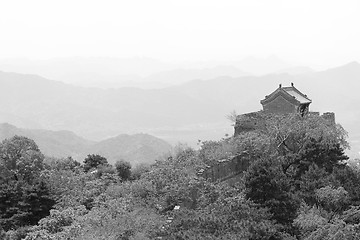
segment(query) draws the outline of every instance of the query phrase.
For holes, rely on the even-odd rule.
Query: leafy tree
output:
[[[331,174],[329,173],[323,168],[318,167],[316,164],[312,164],[306,172],[302,175],[300,179],[293,179],[293,187],[299,199],[301,199],[311,206],[317,203],[317,199],[315,193],[316,190],[330,185],[336,184],[336,182]]]
[[[69,239],[72,235],[72,234],[76,233],[77,227],[76,223],[79,218],[84,215],[88,212],[83,205],[76,208],[67,208],[63,210],[51,210],[49,216],[46,217],[40,220],[37,226],[30,228],[28,233],[25,239],[27,240],[48,239]]]
[[[341,187],[335,188],[330,186],[326,186],[315,191],[318,203],[312,206],[312,207],[305,204],[300,208],[298,216],[294,221],[294,225],[300,229],[300,235],[301,239],[311,240],[330,239],[359,239],[360,235],[360,223],[359,225],[360,214],[359,207],[357,206],[344,211],[348,204],[347,200],[348,198],[348,193]]]
[[[22,206],[18,203],[23,203],[24,205],[23,198],[23,185],[19,182],[15,181],[11,181],[6,184],[2,184],[0,187],[0,226],[7,231],[7,230],[21,226],[25,219],[30,213],[23,211]]]
[[[251,201],[245,199],[243,195],[238,190],[224,186],[214,186],[213,191],[218,192],[216,200],[201,208],[195,210],[183,209],[178,210],[173,213],[173,222],[165,228],[164,236],[168,239],[254,239],[268,239],[272,236],[276,235],[277,231],[276,227],[270,219],[271,215],[264,209],[255,204]]]
[[[115,167],[118,175],[123,181],[129,180],[131,175],[131,164],[129,162],[122,160],[120,160],[115,163]]]
[[[97,178],[101,178],[107,176],[111,178],[110,174],[111,175],[115,175],[116,173],[116,171],[112,165],[99,165],[97,168],[97,173],[96,171],[95,175]]]
[[[95,154],[89,154],[84,160],[84,171],[87,172],[91,169],[97,168],[99,166],[104,165],[108,165],[108,162],[106,158],[102,156]]]
[[[205,163],[209,165],[213,165],[219,163],[216,161],[223,159],[233,157],[242,153],[246,152],[254,159],[255,159],[272,154],[271,144],[269,135],[254,131],[255,132],[247,132],[239,135],[233,138],[224,139],[219,141],[204,141],[199,152],[199,158]]]
[[[273,219],[285,226],[289,226],[294,218],[296,217],[296,212],[300,202],[292,191],[291,179],[283,173],[281,165],[281,159],[277,158],[271,158],[269,159],[262,159],[254,162],[250,167],[245,175],[246,197],[258,204],[269,209],[273,215]]]
[[[272,139],[272,144],[274,148],[276,148],[279,154],[285,157],[283,165],[283,170],[286,174],[289,170],[296,178],[300,178],[303,173],[307,171],[310,165],[315,164],[329,172],[331,172],[335,166],[336,167],[342,164],[344,160],[348,159],[343,150],[349,146],[346,140],[347,132],[338,124],[331,124],[322,118],[317,116],[310,116],[302,118],[297,115],[291,115],[287,116],[271,116],[267,130]]]
[[[44,168],[43,161],[44,157],[35,142],[29,138],[18,136],[14,137],[3,141],[0,145],[0,162],[1,166],[0,171],[0,224],[5,230],[14,229],[23,226],[35,224],[40,219],[48,214],[55,202],[53,198],[49,195],[49,191],[46,184],[40,178],[41,172]]]
[[[0,174],[2,181],[11,179],[16,180],[24,180],[30,183],[37,178],[40,172],[44,167],[43,163],[44,157],[43,155],[34,141],[28,138],[20,136],[15,136],[9,139],[5,139],[0,145]]]
[[[140,179],[142,175],[150,171],[150,164],[145,163],[141,163],[137,165],[135,165],[135,166],[131,171],[131,179],[136,180],[136,179]]]
[[[23,197],[25,202],[27,206],[27,211],[31,213],[27,220],[25,221],[30,225],[34,225],[42,218],[48,215],[50,210],[53,206],[55,204],[55,200],[53,198],[50,194],[47,186],[44,182],[40,181],[39,183],[26,189],[25,193]]]
[[[43,182],[39,182],[34,185],[31,185],[23,181],[13,181],[9,183],[1,185],[0,196],[0,224],[5,230],[14,229],[21,226],[32,225],[36,224],[40,219],[48,215],[55,202],[53,198],[49,193],[47,186]]]
[[[348,192],[342,187],[335,188],[330,186],[326,186],[315,191],[315,194],[318,201],[318,205],[320,206],[327,211],[336,214],[342,213],[347,207],[348,205]]]
[[[347,165],[344,167],[335,169],[333,175],[336,181],[338,181],[341,186],[348,192],[351,205],[360,205],[360,172],[358,168],[355,166]]]
[[[48,168],[53,169],[58,171],[63,170],[68,170],[75,171],[79,169],[81,165],[81,163],[75,160],[70,156],[71,157],[63,158],[49,158],[45,159],[45,160],[47,167]]]

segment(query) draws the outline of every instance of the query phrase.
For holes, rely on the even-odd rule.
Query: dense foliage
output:
[[[295,116],[270,118],[266,129],[244,133],[237,136],[216,141],[202,142],[201,148],[197,150],[182,146],[153,165],[141,165],[133,167],[126,161],[120,160],[112,167],[103,156],[89,154],[82,164],[69,157],[65,159],[46,159],[32,140],[17,136],[0,143],[0,239],[24,239],[28,240],[47,239],[221,239],[284,239],[288,240],[297,239],[311,240],[324,239],[360,239],[360,171],[355,160],[349,162],[343,150],[347,147],[346,132],[338,125],[333,125],[317,117],[299,118]],[[211,182],[198,175],[199,171],[213,165],[219,164],[218,160],[234,157],[244,152],[251,158],[250,167],[241,175],[223,182]]]

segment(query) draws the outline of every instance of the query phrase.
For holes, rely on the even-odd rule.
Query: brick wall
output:
[[[335,124],[335,113],[331,112],[326,112],[322,114],[321,117],[328,121],[332,124]]]
[[[236,136],[242,132],[246,132],[253,131],[259,129],[265,129],[266,123],[266,122],[263,116],[260,112],[254,112],[250,113],[244,114],[238,116],[234,127],[235,131],[234,135]]]
[[[243,153],[229,159],[227,159],[219,160],[217,164],[202,170],[198,172],[199,176],[203,177],[209,181],[214,182],[220,181],[224,181],[241,173],[245,171],[246,171],[250,164],[250,159],[247,153],[243,151]]]
[[[268,103],[263,105],[263,107],[264,111],[273,113],[277,114],[296,113],[297,111],[297,106],[291,103],[283,97],[282,96],[278,96],[277,98],[272,101]]]

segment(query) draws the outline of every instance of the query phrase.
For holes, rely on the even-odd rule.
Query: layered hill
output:
[[[113,164],[118,160],[122,159],[130,162],[134,165],[141,163],[150,163],[167,153],[171,151],[172,147],[166,142],[160,139],[147,134],[141,134],[129,135],[123,134],[116,137],[97,142],[84,139],[69,131],[56,131],[33,129],[28,129],[18,128],[7,123],[2,123],[0,126],[0,141],[14,136],[15,135],[24,136],[33,139],[38,145],[42,153],[43,153],[47,156],[61,158],[71,156],[81,162],[89,154],[99,154],[107,158],[109,162]]]
[[[84,138],[98,141],[121,133],[132,134],[138,132],[146,132],[172,142],[181,141],[195,145],[197,140],[216,139],[223,137],[225,133],[232,134],[233,130],[225,116],[235,109],[239,113],[253,112],[261,109],[260,100],[276,89],[280,82],[285,86],[293,82],[298,89],[309,96],[313,101],[310,106],[310,110],[323,112],[330,111],[335,112],[337,121],[342,124],[349,133],[351,141],[355,144],[355,150],[360,142],[359,127],[360,111],[355,105],[360,102],[358,80],[360,76],[360,63],[354,62],[339,67],[319,72],[308,71],[301,74],[273,74],[261,76],[247,76],[234,78],[225,76],[209,80],[195,80],[180,85],[158,89],[121,88],[105,90],[101,89],[77,87],[59,82],[48,80],[39,76],[0,72],[0,122],[16,123],[18,127],[29,128],[37,128],[57,130],[67,129]]]
[[[152,162],[163,155],[170,152],[172,148],[168,143],[160,139],[147,134],[136,134],[132,135],[123,134],[98,142],[94,144],[89,148],[87,150],[88,152],[92,152],[106,157],[109,162],[115,162],[118,160],[123,159],[129,161],[133,164],[148,162]]]

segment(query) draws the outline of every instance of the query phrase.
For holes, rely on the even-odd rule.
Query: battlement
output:
[[[335,113],[331,112],[326,112],[322,114],[321,117],[328,121],[332,124],[333,124],[337,123],[335,121]]]
[[[234,131],[234,136],[236,136],[240,134],[241,133],[259,130],[266,130],[267,123],[269,119],[274,115],[265,111],[257,111],[259,112],[254,112],[238,115],[236,121],[234,128],[235,132]],[[300,118],[305,117],[320,117],[326,120],[331,124],[335,124],[335,113],[331,112],[325,112],[321,116],[319,112],[309,112],[304,116],[299,115]]]
[[[221,182],[231,178],[240,174],[247,170],[250,164],[250,158],[249,154],[245,151],[235,156],[231,157],[228,159],[223,159],[218,161],[216,165],[206,167],[208,168],[202,169],[196,174],[212,182]]]
[[[326,120],[331,124],[335,124],[335,114],[332,112],[325,112],[321,116],[319,112],[309,112],[309,106],[312,101],[304,94],[294,87],[294,83],[291,83],[291,87],[284,87],[280,84],[278,89],[277,89],[269,95],[265,96],[265,99],[260,101],[263,106],[263,110],[261,111],[248,113],[239,115],[236,120],[234,128],[235,128],[234,136],[240,135],[240,133],[253,131],[258,130],[266,130],[267,119],[271,118],[271,115],[279,115],[298,114],[300,117],[313,116],[321,117]]]
[[[235,136],[242,132],[247,132],[256,130],[261,129],[265,129],[266,127],[266,121],[264,117],[264,113],[261,111],[257,112],[253,112],[245,114],[239,115],[237,117],[236,122],[234,127],[235,129]]]

